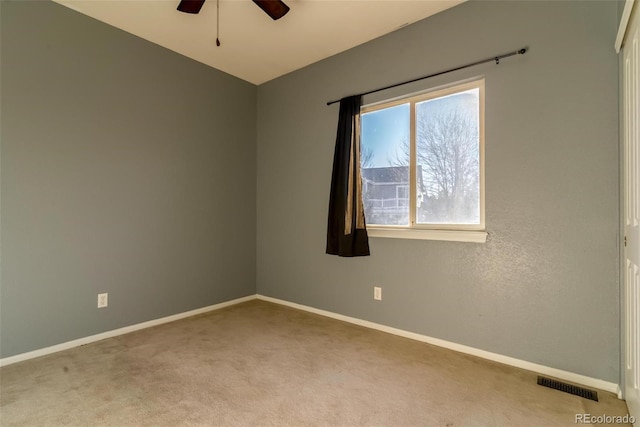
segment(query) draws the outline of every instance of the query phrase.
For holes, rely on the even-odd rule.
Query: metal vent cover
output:
[[[556,380],[540,376],[537,376],[537,384],[543,386],[561,391],[588,399],[598,401],[598,396],[596,391],[591,390],[561,382]]]

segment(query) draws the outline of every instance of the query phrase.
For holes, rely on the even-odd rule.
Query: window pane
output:
[[[416,221],[421,224],[480,224],[479,120],[479,89],[474,89],[452,95],[416,103],[417,204]]]
[[[363,194],[366,222],[372,225],[409,225],[409,143],[410,111],[409,104],[400,105],[364,114],[361,117],[361,173],[363,188]]]

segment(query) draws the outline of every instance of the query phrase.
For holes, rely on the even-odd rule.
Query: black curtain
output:
[[[364,256],[370,255],[361,191],[359,131],[359,117],[362,97],[358,95],[344,98],[340,102],[340,107],[332,176],[329,208],[326,253],[345,257]]]

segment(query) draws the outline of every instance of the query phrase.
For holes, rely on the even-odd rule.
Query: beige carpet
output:
[[[0,426],[108,425],[113,426],[247,426],[258,425],[293,426],[575,426],[575,414],[622,415],[627,413],[626,405],[612,394],[599,391],[600,403],[536,385],[536,374],[376,331],[261,301],[252,301],[235,306],[5,367],[0,369]]]

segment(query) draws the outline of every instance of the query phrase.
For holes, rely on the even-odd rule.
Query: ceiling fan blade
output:
[[[258,6],[274,20],[276,20],[284,16],[290,9],[283,1],[279,0],[253,0]]]
[[[176,10],[186,13],[194,14],[198,14],[203,5],[206,0],[181,0]]]

